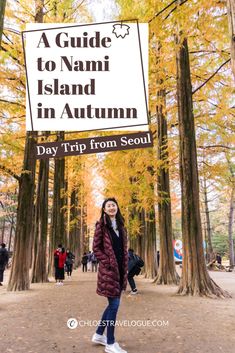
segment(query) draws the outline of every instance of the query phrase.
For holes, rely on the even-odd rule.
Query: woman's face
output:
[[[116,216],[118,209],[118,207],[116,203],[112,201],[107,201],[104,208],[104,212],[110,217],[111,217],[111,218]]]

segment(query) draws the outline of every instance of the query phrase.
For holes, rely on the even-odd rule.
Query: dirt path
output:
[[[118,317],[119,323],[125,326],[116,327],[116,340],[130,353],[210,353],[214,352],[235,353],[235,337],[234,333],[235,321],[235,273],[210,273],[216,282],[233,295],[232,299],[221,300],[181,297],[175,296],[176,287],[155,286],[148,280],[139,277],[136,284],[141,294],[131,297],[128,292],[123,295]],[[0,335],[0,353],[31,353],[99,353],[104,352],[103,346],[94,346],[90,341],[92,335],[95,330],[94,326],[84,326],[87,320],[99,320],[102,311],[106,305],[106,299],[96,295],[96,273],[83,273],[79,270],[73,272],[73,277],[71,281],[66,281],[64,286],[58,287],[53,283],[43,284],[33,284],[30,291],[17,293],[7,292],[6,286],[0,287]],[[79,322],[79,326],[72,330],[67,327],[68,318],[76,318]],[[147,320],[152,326],[147,327]],[[133,326],[139,324],[146,326]],[[137,322],[131,320],[142,320]]]

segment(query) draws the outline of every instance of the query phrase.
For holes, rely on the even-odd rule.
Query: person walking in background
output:
[[[124,350],[123,350],[115,340],[114,333],[116,318],[120,302],[121,292],[126,289],[127,279],[127,265],[128,261],[127,246],[127,238],[124,226],[124,219],[120,211],[117,201],[113,198],[108,198],[103,203],[101,211],[101,218],[97,223],[94,237],[93,248],[94,253],[99,262],[97,288],[97,294],[106,297],[108,301],[108,305],[104,311],[99,325],[96,331],[92,337],[92,342],[98,344],[105,345],[105,352],[110,353],[128,353]],[[103,334],[106,327],[107,329],[107,337]]]
[[[6,268],[8,263],[9,257],[8,251],[7,251],[5,243],[3,243],[1,244],[0,253],[0,286],[2,286],[3,279],[5,268]]]
[[[57,248],[54,252],[54,260],[55,276],[56,284],[59,283],[59,255],[61,251],[62,247],[62,244],[59,244]]]
[[[66,252],[64,247],[62,247],[60,252],[59,253],[58,271],[58,277],[59,283],[57,284],[62,285],[63,285],[63,281],[65,276],[63,275],[65,275],[65,271],[64,267],[65,267],[66,256]]]
[[[92,259],[91,261],[92,254],[90,250],[87,255],[88,259],[87,266],[87,270],[90,271],[91,271],[92,267]]]
[[[92,266],[92,272],[97,272],[97,259],[93,251],[91,258]]]
[[[131,288],[131,294],[136,294],[138,293],[135,282],[134,277],[134,276],[139,274],[141,270],[139,266],[138,268],[137,261],[137,260],[135,256],[134,251],[133,249],[128,249],[128,281]]]
[[[216,255],[216,260],[218,265],[221,266],[222,264],[222,258],[218,252]]]
[[[66,251],[66,262],[65,260],[66,270],[68,278],[71,278],[72,271],[73,269],[73,265],[75,257],[75,256],[68,248]]]
[[[82,258],[82,270],[83,272],[87,272],[87,267],[88,257],[85,251]]]
[[[158,249],[157,254],[157,265],[159,269],[160,259],[160,252]]]

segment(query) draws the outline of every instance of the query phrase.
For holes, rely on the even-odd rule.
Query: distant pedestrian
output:
[[[62,247],[61,252],[59,254],[59,259],[58,270],[58,274],[59,284],[62,285],[63,285],[63,281],[65,277],[65,271],[64,267],[65,267],[66,256],[66,252],[64,247]]]
[[[62,247],[62,244],[59,244],[57,248],[54,252],[54,263],[55,273],[55,277],[56,283],[59,282],[59,255],[61,251]]]
[[[89,271],[91,271],[92,267],[92,259],[91,261],[92,254],[90,250],[87,255],[88,256],[87,269]]]
[[[87,267],[88,257],[85,251],[82,258],[82,270],[83,272],[87,272]]]
[[[93,251],[91,258],[92,266],[92,272],[97,272],[97,269],[98,261]]]
[[[70,278],[72,273],[74,260],[75,259],[75,255],[68,249],[66,251],[66,262],[65,260],[66,270],[68,278]]]
[[[5,243],[3,243],[1,244],[0,253],[0,286],[2,286],[3,278],[4,273],[5,269],[6,268],[8,263],[9,257],[8,251],[7,251]]]
[[[217,265],[219,269],[222,269],[222,258],[220,254],[218,252],[216,255],[216,259]]]
[[[160,259],[160,252],[158,249],[157,254],[157,263],[159,269]]]
[[[217,253],[216,258],[217,264],[221,266],[222,264],[222,259],[219,253],[218,255]]]
[[[66,259],[66,253],[64,247],[63,248],[61,244],[59,244],[57,249],[55,250],[54,255],[55,273],[56,284],[59,285],[63,285],[64,275],[64,267]]]
[[[134,251],[133,249],[128,249],[128,281],[131,288],[131,294],[137,294],[138,292],[134,278],[134,276],[138,275],[140,273],[141,269],[138,265],[137,262],[137,260],[135,256]]]

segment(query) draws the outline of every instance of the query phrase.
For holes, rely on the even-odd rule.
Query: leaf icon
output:
[[[130,26],[126,25],[121,23],[122,24],[117,24],[113,25],[113,29],[112,33],[114,33],[118,39],[120,36],[121,38],[125,38],[126,35],[129,35],[129,32]]]

